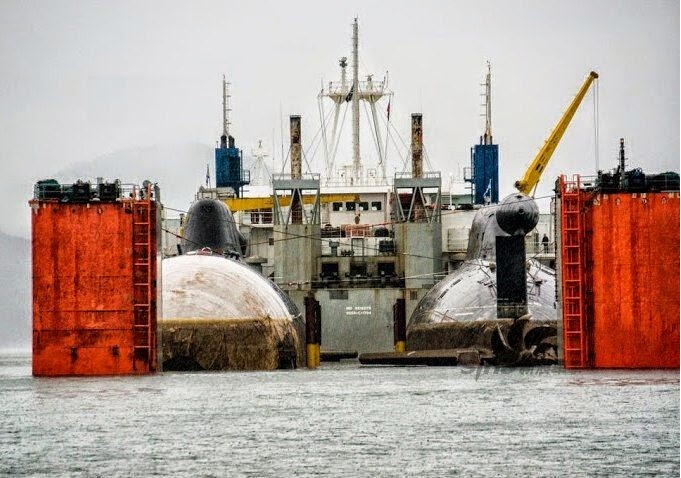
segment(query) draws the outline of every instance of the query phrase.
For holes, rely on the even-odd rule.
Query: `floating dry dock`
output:
[[[52,179],[36,183],[34,199],[29,202],[32,209],[33,337],[33,374],[37,376],[77,375],[140,374],[154,372],[157,368],[156,332],[157,282],[157,260],[158,190],[147,183],[144,187],[122,186],[119,182],[94,184],[85,182],[63,185]]]
[[[640,170],[624,171],[624,140],[621,140],[620,165],[614,173],[601,174],[595,183],[576,176],[570,180],[561,176],[557,189],[560,200],[561,253],[558,266],[561,279],[563,340],[565,366],[569,368],[679,368],[679,176],[675,172],[648,176]]]

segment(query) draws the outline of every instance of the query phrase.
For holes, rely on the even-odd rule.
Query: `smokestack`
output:
[[[302,165],[301,142],[301,117],[297,115],[293,116],[290,116],[290,132],[291,154],[291,173],[292,179],[297,180],[302,179]]]
[[[412,169],[412,178],[423,178],[423,161],[422,156],[423,144],[422,121],[422,114],[418,113],[412,113],[411,133]]]
[[[291,178],[294,180],[302,180],[302,159],[301,136],[301,116],[294,115],[290,117],[290,136]],[[292,224],[302,224],[302,200],[299,189],[292,190],[291,205],[291,220]]]

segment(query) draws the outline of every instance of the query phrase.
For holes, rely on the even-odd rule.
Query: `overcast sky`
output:
[[[598,71],[600,167],[614,167],[620,136],[627,139],[630,164],[650,171],[679,170],[679,7],[677,1],[460,1],[228,2],[150,2],[0,1],[0,156],[5,209],[1,230],[26,237],[29,233],[29,211],[26,204],[36,180],[106,153],[165,144],[200,143],[213,145],[221,129],[221,75],[226,72],[232,84],[233,134],[247,151],[259,138],[279,152],[281,115],[303,114],[303,142],[312,138],[320,126],[316,99],[321,80],[337,80],[339,57],[350,56],[351,20],[359,16],[361,71],[382,77],[387,70],[394,93],[391,118],[405,141],[409,136],[409,114],[423,112],[425,145],[433,169],[441,170],[445,180],[469,162],[469,150],[483,130],[479,97],[488,59],[493,65],[493,135],[500,148],[501,195],[511,192],[514,180],[520,177],[590,70]],[[587,96],[558,149],[537,193],[548,195],[557,174],[595,173],[594,93]],[[401,154],[393,150],[389,170],[401,168]],[[205,171],[205,160],[197,158],[197,170]],[[172,171],[179,176],[196,176],[196,172]],[[366,142],[362,151],[373,154]],[[321,170],[322,156],[314,158]]]

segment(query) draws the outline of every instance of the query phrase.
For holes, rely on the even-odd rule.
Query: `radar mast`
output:
[[[347,76],[348,58],[343,56],[339,61],[340,82],[329,82],[326,89],[323,84],[318,97],[320,117],[322,125],[322,137],[324,145],[326,176],[326,186],[333,181],[335,161],[344,119],[350,102],[352,122],[352,165],[339,167],[340,175],[346,184],[357,185],[369,183],[387,185],[385,149],[376,106],[380,99],[386,96],[392,96],[392,92],[387,87],[387,74],[382,81],[375,81],[372,75],[367,75],[364,81],[359,81],[359,39],[358,18],[353,21],[352,46],[352,77],[349,83]],[[363,100],[369,107],[368,118],[374,143],[378,157],[379,174],[373,169],[369,169],[365,176],[360,147],[360,104]],[[333,101],[333,118],[329,132],[327,130],[326,118],[323,101],[326,97]],[[341,109],[345,110],[341,119]]]

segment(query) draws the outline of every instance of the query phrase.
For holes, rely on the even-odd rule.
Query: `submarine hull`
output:
[[[446,277],[432,288],[423,298],[411,316],[407,330],[407,350],[416,350],[463,348],[476,348],[487,351],[492,349],[492,336],[498,325],[505,335],[508,331],[514,320],[497,317],[496,284],[493,262],[479,261],[468,261],[458,270]],[[527,276],[528,309],[532,317],[531,325],[557,327],[557,314],[555,305],[555,272],[531,260]]]
[[[505,197],[501,203],[480,209],[474,218],[470,232],[466,263],[435,285],[422,299],[412,314],[408,325],[406,346],[408,350],[464,349],[475,348],[485,353],[492,351],[498,363],[521,365],[553,363],[557,360],[557,324],[555,272],[534,260],[525,258],[524,236],[536,226],[538,218],[538,207],[533,199],[520,193]]]
[[[282,368],[294,368],[304,363],[304,331],[302,319],[297,309],[273,283],[243,263],[220,256],[193,254],[163,260],[163,315],[160,321],[162,336],[162,357],[164,370],[268,370]]]

